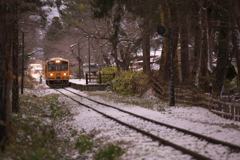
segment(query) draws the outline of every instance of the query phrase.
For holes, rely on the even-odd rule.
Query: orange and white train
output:
[[[65,59],[61,58],[53,58],[46,61],[45,66],[45,74],[46,84],[51,87],[55,87],[68,86],[69,84],[70,71],[69,68],[69,61]]]

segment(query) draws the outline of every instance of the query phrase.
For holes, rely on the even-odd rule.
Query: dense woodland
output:
[[[240,60],[240,11],[240,0],[145,0],[141,1],[137,0],[44,0],[0,0],[0,103],[0,140],[1,149],[4,150],[4,146],[8,139],[9,115],[13,112],[18,112],[19,82],[17,77],[21,76],[22,72],[21,68],[26,68],[27,63],[38,47],[43,48],[44,54],[41,58],[45,60],[52,57],[63,57],[81,63],[87,62],[88,58],[88,53],[91,52],[91,62],[99,64],[116,65],[118,70],[128,70],[132,58],[137,56],[139,52],[143,52],[143,71],[150,77],[154,77],[160,84],[167,85],[169,81],[170,68],[169,37],[161,36],[156,32],[158,26],[165,26],[167,35],[170,27],[172,32],[172,44],[171,46],[174,59],[174,65],[175,85],[187,88],[197,88],[205,92],[211,92],[220,95],[226,92],[226,85],[231,82],[235,85],[239,84]],[[162,55],[159,63],[160,67],[159,71],[153,72],[150,67],[150,51],[158,49],[162,47]],[[48,7],[57,7],[60,17],[54,17],[50,23],[47,18],[49,10]],[[235,59],[238,68],[235,71],[231,63]],[[216,65],[213,65],[213,52],[216,59]],[[190,47],[194,49],[190,55]],[[23,67],[22,58],[26,62]],[[23,40],[23,32],[25,36]]]

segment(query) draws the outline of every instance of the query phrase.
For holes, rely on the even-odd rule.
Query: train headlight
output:
[[[60,60],[56,60],[56,63],[60,63]]]
[[[68,73],[64,73],[64,76],[68,75],[66,74]]]
[[[51,76],[53,76],[52,72],[50,75]]]

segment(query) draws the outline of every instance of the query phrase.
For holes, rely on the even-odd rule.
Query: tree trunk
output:
[[[215,70],[215,77],[216,83],[213,84],[215,84],[214,89],[215,92],[220,92],[223,84],[224,75],[224,71],[226,67],[229,56],[227,55],[229,54],[228,49],[228,39],[229,29],[225,27],[220,27],[219,38],[219,49],[218,53],[217,66]]]
[[[117,44],[113,44],[113,49],[111,54],[114,58],[117,68],[118,71],[120,71],[120,67],[117,53]]]
[[[14,20],[13,25],[14,26],[13,30],[14,34],[13,41],[13,49],[12,66],[13,74],[15,77],[14,82],[13,80],[12,97],[12,111],[14,112],[18,112],[19,110],[19,92],[18,75],[18,0],[16,0],[14,1],[13,10],[13,16]]]
[[[169,42],[167,37],[163,37],[163,43],[161,59],[160,64],[161,65],[160,70],[160,78],[162,82],[167,82],[169,81],[170,73],[170,63],[169,46]],[[169,9],[167,5],[166,1],[162,1],[164,2],[161,5],[161,12],[163,16],[161,16],[162,24],[166,29],[168,29],[170,25],[169,24],[170,22],[169,17],[170,17],[169,13]]]
[[[121,69],[124,71],[127,70],[129,70],[130,60],[130,54],[131,56],[129,49],[130,45],[129,44],[127,48],[126,46],[126,50],[124,52],[123,48],[119,48],[121,49],[119,50],[122,61],[123,62],[120,62]]]
[[[203,26],[202,21],[203,23],[202,18],[202,1],[201,3],[200,1],[201,5],[198,5],[199,10],[198,14],[198,18],[199,22],[198,21],[199,27],[198,26],[199,30],[199,37],[198,42],[199,56],[197,58],[198,62],[197,66],[198,66],[196,73],[196,77],[195,84],[197,86],[199,86],[199,77],[201,69],[202,63],[202,44],[203,32],[203,28],[202,24]],[[196,43],[195,45],[197,45]]]
[[[194,48],[193,53],[194,59],[192,60],[193,62],[193,64],[191,72],[191,86],[194,86],[195,85],[194,82],[195,81],[197,72],[199,56],[199,51],[200,51],[198,47],[199,47],[199,43],[200,37],[199,39],[200,33],[199,28],[200,26],[199,21],[200,23],[199,17],[200,19],[199,14],[199,7],[195,1],[194,6],[191,11],[192,11],[191,18],[191,26],[193,26],[194,43]]]
[[[143,72],[146,73],[150,73],[150,36],[148,35],[144,35],[142,44],[143,52]]]
[[[214,43],[214,39],[213,28],[211,24],[211,28],[209,38],[209,61],[210,69],[213,73],[213,62],[212,64],[213,60],[213,56],[212,58],[213,53]]]
[[[210,48],[210,37],[209,37],[210,35],[208,21],[208,17],[207,8],[206,8],[202,11],[204,11],[204,20],[205,28],[206,40],[205,44],[206,42],[206,51],[208,59],[207,60],[207,69],[212,73],[211,61]]]
[[[237,65],[238,75],[240,74],[240,35],[239,31],[235,29],[233,33],[234,37],[233,38],[233,45],[235,53]]]
[[[104,60],[105,61],[107,66],[110,66],[111,65],[110,60],[108,57],[108,55],[104,54],[102,54],[102,56]]]
[[[236,27],[237,25],[233,11],[230,8],[230,14],[229,12],[231,20],[231,24],[234,29],[232,29],[232,35],[233,49],[235,53],[237,66],[238,77],[240,73],[240,33],[238,29],[235,29],[235,25]]]
[[[228,70],[232,60],[232,58],[238,49],[237,48],[237,41],[238,37],[235,35],[237,35],[235,27],[235,21],[234,16],[231,11],[231,8],[229,8],[229,13],[231,25],[232,35],[232,41],[234,46],[232,50],[231,52],[230,50],[230,54],[227,54],[228,57],[226,61],[226,66],[223,70],[223,77],[222,84],[220,92],[220,98],[222,95],[225,91],[225,86],[227,74]]]
[[[173,63],[174,67],[174,83],[175,85],[179,84],[180,81],[179,76],[178,58],[177,51],[179,35],[179,26],[178,13],[178,9],[179,5],[177,1],[177,3],[172,0],[169,0],[168,3],[170,11],[170,24],[172,31],[172,50],[174,61]]]
[[[189,56],[188,41],[189,41],[188,34],[188,21],[187,17],[189,16],[185,16],[181,14],[181,27],[180,31],[181,41],[181,70],[182,84],[184,85],[188,85],[189,80],[190,76],[189,60]],[[183,5],[179,5],[182,6],[181,8],[184,10],[183,8],[182,7],[185,7]],[[187,13],[185,12],[184,12],[185,14]]]
[[[208,56],[207,52],[208,48],[206,47],[208,47],[207,42],[207,31],[205,30],[203,37],[202,53],[201,62],[200,74],[199,79],[199,87],[205,91],[205,92],[209,92],[209,84],[208,71],[207,73],[208,67],[207,69]],[[204,22],[204,27],[206,27],[206,25]]]
[[[9,97],[10,85],[10,81],[8,76],[9,70],[8,68],[9,64],[9,54],[7,51],[7,29],[6,6],[7,0],[1,0],[0,3],[0,51],[0,120],[4,123],[0,123],[0,145],[2,152],[5,148],[5,144],[8,139],[8,135],[9,117]]]
[[[239,0],[230,0],[228,1],[230,6],[231,6],[231,11],[233,11],[234,17],[238,25],[238,29],[240,33],[240,14],[238,6],[239,6],[238,1]]]

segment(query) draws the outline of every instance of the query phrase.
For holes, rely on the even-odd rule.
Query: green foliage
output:
[[[234,82],[233,84],[229,79],[226,79],[225,84],[225,92],[229,92],[233,91],[235,86],[236,86]],[[236,92],[235,90],[234,92]]]
[[[77,136],[78,131],[77,130],[73,130],[71,134],[71,135],[73,138],[76,134]]]
[[[91,9],[93,13],[95,19],[96,18],[100,19],[106,17],[110,17],[111,14],[109,14],[109,10],[114,6],[114,1],[112,0],[95,0],[90,3],[91,5]]]
[[[225,128],[230,128],[239,129],[240,127],[237,125],[233,123],[229,124],[226,124],[222,127]]]
[[[121,147],[117,146],[113,145],[115,144],[110,144],[109,146],[104,149],[100,149],[100,151],[95,155],[94,159],[97,160],[112,160],[117,157],[121,156],[124,152]]]
[[[50,42],[55,42],[59,40],[61,37],[62,39],[63,34],[62,33],[63,28],[62,23],[61,23],[59,18],[58,17],[54,17],[50,26],[49,25],[49,30],[47,32],[46,36],[47,40],[52,41]]]
[[[139,102],[137,101],[132,101],[132,104],[137,105],[139,105]]]
[[[58,102],[58,95],[49,95],[42,97],[33,96],[30,94],[25,94],[20,96],[19,105],[20,110],[18,114],[13,114],[10,119],[10,123],[9,134],[10,140],[6,147],[5,152],[0,152],[0,159],[10,159],[33,160],[40,160],[47,159],[45,160],[64,159],[72,159],[71,156],[68,156],[69,150],[74,150],[74,145],[70,143],[68,139],[60,138],[56,134],[62,132],[61,128],[56,130],[55,125],[59,121],[53,121],[52,123],[48,123],[49,120],[46,120],[46,116],[50,115],[49,105],[58,106],[62,111],[66,110],[66,106]],[[70,115],[70,110],[69,113],[63,118],[68,118]]]
[[[228,69],[226,78],[230,80],[233,80],[236,76],[237,74],[233,65],[231,63]]]
[[[158,106],[157,110],[160,112],[165,112],[166,111],[164,107],[162,106]]]
[[[58,95],[54,95],[52,96],[48,96],[43,98],[43,102],[47,102],[49,104],[50,102],[50,106],[49,108],[51,112],[50,114],[50,118],[56,120],[57,118],[61,119],[66,116],[70,114],[70,111],[67,109],[62,108],[59,104],[58,99]]]
[[[23,116],[19,115],[18,116],[12,117],[10,122],[12,127],[10,131],[11,139],[12,139],[10,144],[9,145],[6,149],[5,155],[0,155],[0,157],[10,157],[14,159],[31,160],[36,160],[49,159],[53,160],[55,159],[59,159],[63,157],[62,155],[64,151],[66,146],[66,141],[63,139],[59,139],[56,135],[57,130],[53,128],[54,127],[42,123],[39,119],[31,117],[23,118]],[[61,154],[59,150],[63,151],[62,152]]]
[[[50,106],[51,113],[50,117],[51,119],[55,119],[56,121],[57,118],[61,118],[69,114],[70,114],[70,112],[67,108],[67,110],[62,110],[62,108],[58,106],[55,107],[52,103]]]
[[[162,100],[158,100],[154,103],[159,104],[163,104],[163,101]]]
[[[113,74],[117,75],[119,73],[116,66],[113,67],[109,66],[107,67],[105,67],[105,68],[101,70],[101,74],[104,74],[100,77],[102,77],[101,81],[103,82],[101,83],[106,83],[112,81],[114,79]],[[99,73],[97,73],[97,77],[99,78]],[[110,74],[108,75],[103,75],[105,74]]]
[[[146,74],[144,74],[142,70],[138,72],[133,72],[129,70],[127,71],[123,71],[115,77],[115,78],[112,82],[111,86],[112,90],[123,95],[129,95],[138,94],[142,94],[148,87],[148,78]]]
[[[81,154],[88,150],[92,150],[93,146],[93,142],[92,142],[91,138],[85,135],[81,135],[77,140],[77,142],[75,144],[75,148],[79,150],[79,154]]]

